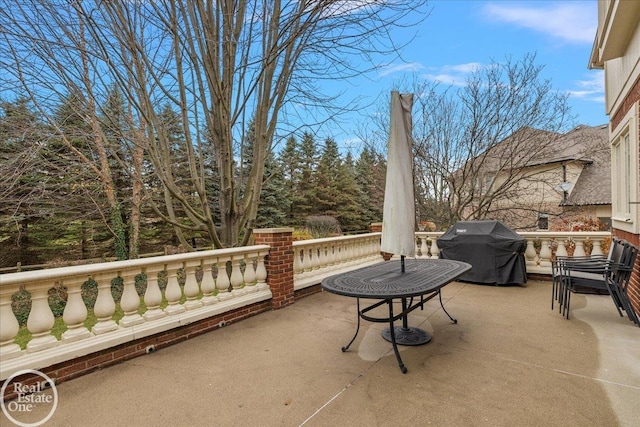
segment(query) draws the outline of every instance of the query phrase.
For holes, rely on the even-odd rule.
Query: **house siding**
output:
[[[627,95],[620,104],[620,108],[611,117],[611,131],[615,130],[625,116],[634,105],[640,101],[640,78],[638,78]],[[640,256],[636,261],[628,292],[631,300],[636,312],[640,312]],[[640,235],[614,228],[611,233],[617,237],[628,241],[637,246],[640,246]],[[640,144],[638,144],[638,158],[640,159]],[[637,122],[639,134],[640,136],[640,121]],[[640,161],[636,165],[637,170],[640,170]]]

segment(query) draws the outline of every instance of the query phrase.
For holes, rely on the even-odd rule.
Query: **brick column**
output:
[[[293,239],[293,228],[272,228],[270,229],[258,229],[253,231],[255,238],[255,244],[260,245],[270,245],[269,255],[265,258],[265,265],[267,272],[267,281],[272,293],[272,308],[278,309],[294,303]]]

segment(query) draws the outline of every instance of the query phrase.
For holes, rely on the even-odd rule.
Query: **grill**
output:
[[[458,280],[470,282],[501,285],[506,284],[519,284],[526,283],[526,266],[524,255],[526,248],[526,240],[510,229],[499,221],[459,221],[436,241],[440,250],[440,258],[466,262],[472,265],[472,269],[458,278]]]

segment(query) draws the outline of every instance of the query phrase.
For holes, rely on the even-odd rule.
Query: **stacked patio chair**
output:
[[[626,313],[630,320],[640,327],[640,316],[635,311],[629,298],[628,289],[635,262],[638,255],[639,249],[629,243],[625,243],[625,248],[621,262],[622,267],[619,271],[619,275],[615,277],[611,285],[611,288],[616,298],[621,304],[622,308]]]
[[[554,309],[554,302],[558,302],[560,312],[564,313],[567,288],[567,275],[570,274],[571,268],[577,273],[580,271],[585,275],[594,273],[598,276],[587,276],[594,280],[589,285],[590,289],[608,291],[604,277],[604,274],[607,264],[622,256],[622,246],[621,241],[613,237],[607,257],[603,255],[581,256],[570,257],[568,256],[557,256],[552,262],[552,295],[551,308]]]
[[[557,257],[552,264],[552,310],[557,300],[560,312],[569,319],[571,293],[578,288],[604,291],[610,295],[620,316],[623,317],[622,310],[626,312],[630,320],[640,326],[640,320],[629,300],[628,293],[628,287],[633,268],[639,249],[625,241],[614,238],[607,258],[602,256],[586,257]]]

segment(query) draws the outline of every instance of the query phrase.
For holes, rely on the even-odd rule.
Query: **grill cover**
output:
[[[458,280],[480,283],[503,284],[515,284],[526,283],[526,265],[524,255],[527,245],[525,239],[500,222],[493,220],[483,221],[459,221],[436,241],[440,250],[440,258],[466,262],[472,265],[472,269],[458,278]]]

